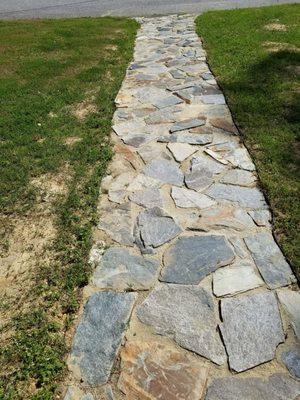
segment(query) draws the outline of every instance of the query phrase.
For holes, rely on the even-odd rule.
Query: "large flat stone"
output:
[[[227,228],[238,231],[242,231],[247,229],[251,229],[255,227],[255,225],[252,219],[245,210],[237,208],[232,208],[228,206],[215,206],[215,207],[202,211],[200,217],[196,223],[191,227],[196,230],[209,231],[212,229],[222,229]]]
[[[155,188],[149,188],[151,189],[147,189],[140,191],[135,192],[129,196],[129,199],[135,203],[139,205],[143,206],[147,208],[158,207],[163,207],[163,200],[159,189]]]
[[[198,150],[195,146],[191,146],[190,144],[186,143],[178,143],[174,142],[176,143],[169,143],[167,147],[171,152],[173,155],[176,161],[181,162],[190,156]]]
[[[156,143],[152,143],[142,147],[137,150],[138,153],[145,163],[148,163],[156,159],[161,159],[172,160],[172,156],[168,154],[163,146],[163,145]]]
[[[201,170],[204,169],[208,170],[213,174],[218,174],[225,170],[226,166],[216,161],[210,157],[203,154],[200,154],[193,158],[191,164],[191,171]]]
[[[130,209],[122,208],[110,208],[101,210],[100,221],[98,225],[98,229],[105,231],[112,239],[120,244],[124,245],[133,246],[134,241],[133,230],[133,223]]]
[[[169,95],[171,96],[160,98],[158,98],[152,101],[152,104],[159,109],[163,109],[169,107],[179,104],[183,103],[183,100],[173,95]]]
[[[76,331],[73,343],[70,359],[68,364],[75,376],[81,379],[86,383],[92,386],[104,384],[108,381],[114,361],[120,346],[122,340],[126,325],[129,319],[136,296],[134,293],[99,292],[91,296],[87,303],[86,303],[82,319]]]
[[[135,173],[131,172],[125,172],[116,177],[110,184],[108,192],[109,200],[120,204],[124,202],[126,197],[126,189],[135,177]]]
[[[212,294],[204,289],[195,286],[173,285],[159,285],[154,290],[137,309],[137,317],[144,323],[152,326],[157,334],[163,335],[171,337],[181,346],[211,360],[215,363],[222,364],[226,361],[226,355],[217,330],[216,311]]]
[[[224,296],[233,295],[240,292],[244,292],[248,290],[253,289],[260,286],[264,284],[264,283],[260,277],[256,272],[254,267],[249,261],[243,260],[233,265],[218,269],[213,275],[213,290],[215,295],[219,297]]]
[[[130,193],[131,192],[139,191],[151,188],[159,188],[162,184],[162,182],[150,177],[146,176],[143,174],[138,174],[131,182],[128,186],[127,189]]]
[[[155,248],[160,246],[176,237],[182,230],[176,223],[173,218],[168,215],[162,210],[156,207],[142,212],[139,214],[137,222],[139,230],[139,234],[145,247],[151,247]]]
[[[291,375],[297,378],[300,378],[300,346],[299,344],[292,347],[291,347],[286,351],[282,353],[281,358],[282,361],[285,365],[289,371]]]
[[[245,187],[251,186],[255,183],[256,179],[252,172],[244,170],[236,169],[232,169],[234,170],[230,170],[227,172],[225,174],[220,180],[221,183],[225,183],[229,184],[243,186],[247,186]]]
[[[184,177],[183,173],[178,166],[174,161],[169,161],[161,159],[156,159],[151,162],[145,166],[144,170],[144,174],[158,180],[162,181],[162,182],[178,186],[182,186]]]
[[[265,362],[272,360],[275,356],[276,349],[279,343],[284,342],[284,334],[276,297],[274,293],[267,291],[249,295],[243,295],[233,298],[223,299],[221,302],[221,310],[223,321],[220,327],[229,359],[230,368],[238,372],[247,370]]]
[[[299,291],[295,291],[288,289],[281,289],[276,291],[280,302],[283,307],[287,313],[289,317],[290,322],[298,339],[300,340],[300,293]]]
[[[213,174],[207,169],[203,168],[188,172],[185,175],[185,180],[186,186],[190,189],[192,189],[198,191],[203,190],[208,187],[213,183]]]
[[[299,383],[293,380],[286,375],[280,374],[276,374],[269,377],[271,378],[250,377],[246,378],[230,377],[214,379],[208,389],[205,400],[297,400],[300,391],[300,387]]]
[[[202,209],[213,206],[216,204],[214,200],[207,196],[203,194],[195,192],[195,191],[184,188],[172,187],[171,195],[177,207],[184,208],[197,208]]]
[[[187,143],[197,145],[204,145],[212,142],[213,138],[213,134],[197,134],[185,132],[178,132],[180,133],[175,133],[170,135],[160,136],[157,140],[159,141],[157,142],[168,143]]]
[[[295,278],[288,263],[286,261],[282,253],[274,240],[273,236],[267,232],[261,232],[254,235],[246,237],[245,240],[247,246],[250,251],[255,262],[260,272],[268,286],[272,289],[288,285],[295,282]]]
[[[121,353],[121,373],[118,386],[128,399],[151,400],[161,399],[166,400],[198,400],[205,389],[206,381],[208,373],[208,367],[203,361],[197,360],[187,352],[182,350],[178,350],[175,346],[156,341],[136,341],[132,342],[127,342],[125,347]]]
[[[250,208],[255,209],[266,208],[267,206],[263,195],[261,191],[257,188],[251,188],[239,186],[223,184],[218,183],[211,186],[205,193],[217,200],[226,200],[238,204],[242,207]]]
[[[176,243],[167,250],[164,255],[164,263],[165,267],[162,272],[161,276],[161,280],[166,282],[195,285],[199,283],[204,277],[218,269],[220,267],[230,264],[234,259],[234,254],[231,248],[227,242],[224,236],[212,235],[207,236],[192,236],[179,238]]]
[[[172,126],[170,130],[171,133],[186,130],[200,126],[205,125],[205,121],[204,119],[200,119],[194,118],[196,119],[190,119],[178,122],[173,125]]]
[[[156,260],[135,255],[126,248],[117,247],[109,248],[102,257],[92,277],[92,284],[100,288],[104,288],[118,290],[129,290],[127,289],[142,290],[149,289],[154,284],[160,263]]]

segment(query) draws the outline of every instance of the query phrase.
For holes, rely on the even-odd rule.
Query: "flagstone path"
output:
[[[295,400],[300,394],[300,346],[300,296],[293,273],[272,236],[271,215],[263,194],[259,188],[255,168],[233,122],[224,97],[206,63],[206,54],[196,33],[192,16],[169,16],[142,20],[136,43],[134,60],[128,69],[123,85],[116,99],[117,110],[114,114],[112,139],[115,144],[115,156],[102,183],[99,211],[99,223],[91,256],[91,262],[95,268],[90,284],[85,290],[86,303],[77,327],[69,360],[70,384],[65,399],[192,400]]]

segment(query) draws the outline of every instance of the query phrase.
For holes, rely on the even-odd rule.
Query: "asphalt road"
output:
[[[210,9],[222,9],[231,8],[250,7],[283,3],[300,2],[300,0],[290,1],[292,0],[0,0],[0,19],[39,18],[57,18],[87,16],[101,16],[105,15],[118,16],[147,16],[159,14],[182,13],[198,13]]]

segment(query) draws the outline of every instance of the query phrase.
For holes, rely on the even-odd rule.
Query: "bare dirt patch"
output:
[[[96,112],[97,110],[96,106],[94,103],[95,98],[93,96],[87,99],[82,102],[75,105],[72,110],[72,114],[79,120],[84,120],[88,115]]]
[[[278,22],[274,22],[265,25],[264,28],[265,29],[269,31],[281,31],[286,32],[287,30],[287,29],[286,25],[282,24]]]
[[[71,146],[81,141],[83,139],[77,136],[71,136],[67,138],[64,141],[65,144],[69,146]]]
[[[263,41],[263,46],[265,47],[268,52],[274,52],[285,51],[298,52],[300,51],[299,47],[292,45],[288,43],[278,42],[265,41],[264,43]]]

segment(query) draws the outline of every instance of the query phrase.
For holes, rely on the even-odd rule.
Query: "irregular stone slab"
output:
[[[135,176],[135,173],[129,172],[125,172],[116,177],[110,184],[108,192],[109,200],[120,204],[124,202],[126,197],[126,190],[127,186],[131,183]]]
[[[167,110],[165,110],[165,109],[153,112],[144,120],[148,124],[157,124],[174,123],[176,120],[176,111],[178,111],[178,109],[174,107]]]
[[[251,159],[248,152],[245,148],[237,148],[236,150],[235,148],[227,158],[228,161],[234,166],[250,171],[255,171],[255,166],[251,160]]]
[[[190,120],[186,120],[178,122],[173,125],[170,130],[171,133],[184,130],[189,130],[187,129],[193,128],[204,125],[206,121],[203,119],[188,119]]]
[[[169,143],[167,147],[171,152],[173,155],[176,161],[181,162],[190,156],[198,150],[195,146],[191,146],[190,144],[186,143],[178,143],[174,142],[176,143]]]
[[[92,295],[86,304],[81,322],[77,328],[73,343],[69,366],[75,375],[91,386],[100,385],[108,381],[114,361],[121,343],[126,325],[129,319],[136,296],[134,293],[99,292]]]
[[[291,324],[297,337],[300,341],[300,293],[289,289],[281,289],[276,291],[280,302],[289,316]]]
[[[209,387],[206,395],[205,400],[284,400],[296,400],[300,392],[300,387],[299,383],[293,380],[286,375],[280,374],[273,374],[269,379],[265,379],[258,377],[243,378],[235,377],[230,377],[215,379]],[[241,399],[241,393],[243,397]]]
[[[232,185],[222,184],[216,184],[212,185],[205,193],[217,200],[226,200],[234,203],[238,203],[242,207],[257,209],[266,208],[267,206],[265,199],[261,191],[257,187],[251,188],[245,187]]]
[[[213,290],[215,295],[219,297],[224,296],[233,295],[240,292],[244,292],[248,290],[253,289],[260,286],[264,284],[264,283],[260,277],[256,272],[252,264],[248,260],[243,260],[233,265],[218,269],[213,275]]]
[[[209,231],[212,229],[221,229],[228,228],[233,229],[237,231],[241,231],[247,229],[251,229],[255,227],[253,221],[246,211],[242,209],[231,208],[229,207],[217,206],[207,210],[203,210],[199,219],[192,227],[194,230]]]
[[[157,139],[157,136],[152,135],[148,134],[127,134],[129,135],[125,135],[122,137],[122,141],[126,144],[131,146],[137,148],[149,142],[154,141]]]
[[[162,184],[161,182],[153,178],[146,176],[143,174],[138,174],[127,187],[127,190],[132,192],[137,191],[143,190],[149,188],[159,188]]]
[[[205,150],[204,148],[204,152],[219,162],[225,165],[227,165],[229,162],[221,156],[221,154],[214,151],[208,148],[206,148]]]
[[[281,358],[282,361],[290,372],[290,374],[297,378],[300,378],[300,345],[295,345],[287,350],[286,352],[282,353]]]
[[[273,236],[268,232],[261,232],[245,238],[245,242],[252,255],[253,258],[263,278],[267,284],[272,289],[288,285],[295,282],[295,278],[288,263],[286,261],[282,253],[274,240]]]
[[[145,123],[139,120],[131,120],[129,121],[123,122],[113,125],[113,129],[117,135],[122,137],[122,136],[130,134],[140,134],[145,131],[146,127]]]
[[[235,252],[241,259],[249,258],[250,255],[245,245],[245,244],[244,240],[236,236],[233,236],[228,238],[229,242],[233,245]]]
[[[144,146],[137,150],[137,151],[142,159],[145,163],[149,163],[154,160],[157,159],[161,159],[172,160],[172,155],[168,154],[163,145],[160,145],[156,143],[155,144],[151,144]]]
[[[172,285],[159,285],[154,290],[137,309],[137,315],[141,322],[152,326],[157,334],[171,337],[181,346],[211,360],[215,363],[220,365],[224,363],[226,359],[225,352],[217,330],[217,322],[215,316],[215,306],[213,300],[212,294],[204,289],[194,286]]]
[[[156,341],[144,342],[146,341],[136,341],[127,343],[121,354],[121,358],[122,362],[121,366],[122,370],[118,385],[121,391],[126,394],[128,399],[137,398],[141,400],[157,399],[170,400],[180,400],[184,399],[195,400],[199,400],[200,396],[204,392],[208,373],[208,367],[204,362],[197,360],[186,352],[178,350],[173,346]]]
[[[144,171],[143,171],[145,175],[161,181],[167,183],[178,186],[182,186],[184,177],[183,173],[175,162],[165,160],[161,159],[156,159],[158,160],[154,160],[145,166]]]
[[[192,190],[189,190],[184,188],[172,187],[171,195],[177,207],[186,208],[198,208],[203,209],[209,207],[210,207],[216,204],[214,200],[213,200],[207,196],[196,192]]]
[[[138,222],[139,233],[142,240],[146,248],[151,246],[155,248],[160,246],[176,237],[182,230],[176,223],[173,218],[168,215],[162,210],[156,207],[145,211],[141,212],[138,217]]]
[[[159,141],[157,142],[168,143],[186,143],[198,145],[204,145],[212,142],[213,138],[213,134],[194,134],[190,133],[180,132],[181,133],[177,133],[165,136],[160,136],[157,140]]]
[[[164,255],[164,263],[165,267],[161,274],[161,280],[167,282],[185,284],[196,285],[206,276],[221,267],[230,264],[234,259],[234,254],[231,248],[227,242],[224,236],[212,235],[207,236],[192,236],[179,238],[176,243],[167,250]]]
[[[233,125],[232,121],[225,118],[221,118],[218,117],[210,119],[210,124],[216,128],[221,129],[226,132],[229,132],[233,134],[238,134],[238,131],[234,124]]]
[[[218,174],[225,170],[226,166],[216,161],[210,157],[203,154],[193,158],[191,164],[191,171],[199,170],[204,169],[208,170],[213,174]]]
[[[160,263],[156,260],[135,255],[126,248],[112,247],[107,250],[101,259],[92,277],[92,284],[100,288],[119,290],[129,290],[127,289],[142,290],[149,289],[154,284]]]
[[[205,104],[226,104],[226,102],[224,96],[221,94],[217,94],[215,95],[205,95],[201,96],[201,101]]]
[[[271,221],[271,214],[269,210],[256,210],[254,211],[249,211],[249,214],[252,218],[256,224],[256,225],[261,226],[268,226]]]
[[[266,291],[264,292],[225,299],[221,300],[221,310],[223,322],[220,327],[229,359],[230,368],[238,372],[244,371],[271,360],[275,357],[275,353],[277,345],[284,341],[284,334],[276,297],[273,292]]]
[[[190,189],[192,189],[198,191],[203,190],[209,187],[213,182],[213,175],[208,169],[202,168],[204,169],[199,169],[192,171],[189,172],[185,174],[185,180],[186,186]]]
[[[152,101],[152,104],[159,109],[164,109],[164,108],[173,106],[179,104],[183,103],[183,100],[179,98],[176,96],[171,95],[171,96],[166,97]]]
[[[183,79],[185,78],[185,74],[184,74],[178,70],[171,70],[169,71],[173,78],[176,79]]]
[[[112,208],[101,210],[100,222],[97,227],[101,230],[105,231],[112,239],[120,244],[124,245],[133,246],[134,241],[133,232],[133,223],[130,209],[120,208]]]
[[[161,207],[162,209],[163,205],[163,200],[160,193],[160,190],[155,188],[151,188],[141,191],[139,191],[135,192],[129,196],[129,199],[135,203],[142,206],[146,208]]]
[[[225,183],[234,185],[243,186],[252,186],[256,181],[256,177],[249,171],[237,169],[234,169],[227,172],[226,173],[220,180],[221,183]]]

